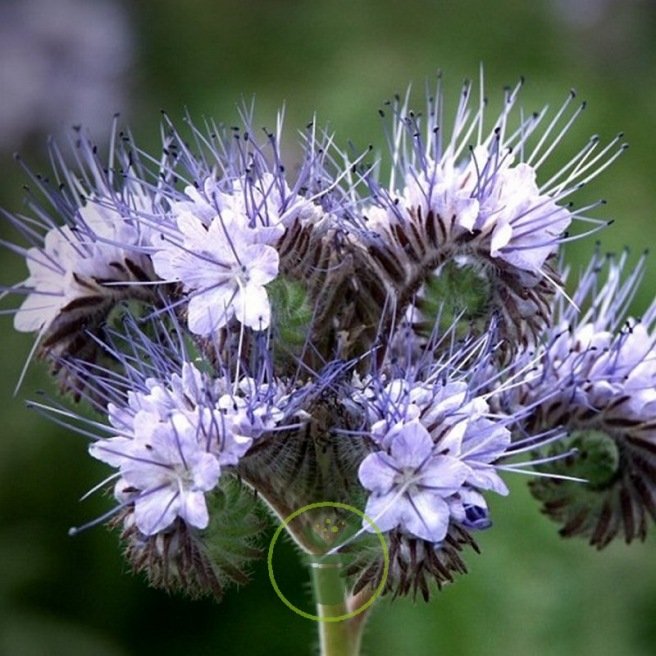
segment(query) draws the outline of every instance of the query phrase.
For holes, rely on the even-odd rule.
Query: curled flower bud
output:
[[[557,307],[555,324],[542,355],[540,372],[522,391],[522,402],[530,403],[547,388],[557,391],[548,401],[535,406],[529,424],[540,429],[559,427],[567,432],[571,440],[553,445],[552,450],[558,453],[575,446],[578,453],[556,463],[548,470],[560,475],[586,478],[587,484],[555,478],[542,478],[531,483],[532,492],[543,504],[544,511],[562,525],[561,534],[565,536],[582,535],[598,548],[603,548],[619,533],[628,541],[645,538],[649,519],[656,520],[656,355],[654,349],[654,321],[656,305],[652,305],[641,320],[625,319],[626,307],[641,277],[644,260],[623,280],[627,257],[625,253],[618,259],[596,255],[580,281],[574,302],[586,310],[578,317],[571,307]]]
[[[161,302],[153,284],[156,279],[148,253],[150,242],[150,225],[158,220],[163,210],[159,204],[157,189],[146,180],[120,174],[101,161],[93,144],[80,135],[75,144],[77,161],[83,168],[77,175],[64,164],[62,154],[54,142],[50,147],[56,185],[49,180],[26,169],[37,189],[30,197],[29,207],[33,216],[6,215],[32,245],[28,248],[12,246],[24,256],[29,270],[29,277],[11,290],[26,296],[14,315],[14,326],[19,332],[37,332],[35,350],[54,364],[64,390],[74,389],[79,381],[72,379],[65,363],[70,358],[94,361],[105,357],[92,336],[103,340],[106,328],[112,324],[116,308],[128,301],[155,306]],[[110,161],[140,171],[139,160],[132,143],[126,137],[110,156]],[[114,123],[112,139],[116,138],[117,127]]]
[[[492,415],[485,397],[476,395],[477,384],[458,377],[458,367],[448,360],[446,364],[432,363],[422,381],[407,372],[403,378],[381,379],[374,376],[359,385],[355,401],[363,410],[368,420],[362,430],[370,450],[358,469],[359,480],[367,495],[365,513],[387,537],[390,547],[390,576],[386,589],[396,594],[420,593],[428,599],[431,581],[439,586],[453,580],[453,574],[467,570],[458,554],[465,545],[476,546],[469,532],[490,527],[489,512],[482,492],[491,490],[506,496],[508,491],[496,468],[511,450],[509,425],[515,419],[498,414]],[[380,576],[380,563],[363,557],[348,570],[355,578],[357,588]],[[368,522],[363,522],[362,531],[369,532],[373,530]]]
[[[383,185],[370,175],[371,196],[358,230],[358,239],[367,252],[375,280],[381,280],[393,302],[392,316],[399,320],[414,303],[420,315],[411,315],[410,321],[428,325],[428,332],[439,317],[448,325],[457,318],[479,335],[493,328],[502,345],[499,354],[507,361],[520,347],[534,345],[549,322],[550,301],[560,282],[551,260],[571,221],[584,215],[562,204],[586,180],[600,173],[622,150],[614,139],[593,162],[582,165],[598,143],[595,138],[545,184],[537,184],[537,172],[555,148],[548,141],[557,128],[557,141],[581,110],[565,121],[573,94],[547,126],[531,153],[526,145],[545,118],[546,110],[521,121],[517,130],[509,128],[519,89],[508,91],[501,112],[488,132],[485,119],[485,102],[481,94],[480,106],[471,110],[471,85],[465,84],[451,135],[447,137],[440,122],[442,101],[441,90],[429,100],[425,118],[408,110],[408,102],[392,104],[394,125],[391,136],[393,168],[389,185]],[[452,294],[456,286],[469,287],[470,300]],[[555,128],[562,119],[564,126]]]

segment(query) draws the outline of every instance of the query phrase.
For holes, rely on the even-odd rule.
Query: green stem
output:
[[[319,622],[319,630],[321,650],[321,656],[359,656],[362,631],[364,624],[364,613],[359,614],[354,617],[332,622],[329,618],[338,618],[355,610],[347,599],[347,593],[342,572],[342,565],[338,556],[324,557],[311,557],[310,562],[315,600],[317,611],[317,616],[326,620]]]

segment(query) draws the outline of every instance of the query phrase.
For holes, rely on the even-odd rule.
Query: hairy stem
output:
[[[323,620],[319,622],[319,631],[321,651],[321,656],[359,656],[365,613],[358,614],[353,617],[344,617],[357,610],[350,601],[346,590],[341,563],[338,556],[311,558],[310,563],[317,616]]]

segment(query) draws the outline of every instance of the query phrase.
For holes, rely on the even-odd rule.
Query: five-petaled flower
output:
[[[217,485],[221,470],[218,459],[208,451],[203,435],[199,433],[198,427],[182,413],[176,413],[167,421],[154,423],[150,414],[144,413],[135,419],[136,438],[118,436],[94,443],[90,448],[91,455],[111,465],[120,469],[120,477],[115,486],[115,495],[120,500],[134,503],[134,514],[137,527],[145,535],[153,535],[169,527],[177,516],[192,526],[202,529],[207,527],[209,518],[204,495]]]
[[[187,311],[189,330],[196,335],[209,336],[224,326],[234,316],[244,325],[257,330],[265,330],[270,324],[271,309],[265,285],[278,275],[279,257],[275,248],[261,242],[260,230],[246,226],[243,220],[216,215],[206,227],[199,218],[190,213],[182,213],[177,217],[178,239],[162,235],[161,243],[153,256],[153,263],[156,273],[165,281],[181,281],[184,289],[190,293]]]
[[[374,380],[362,395],[372,421],[370,432],[372,441],[382,449],[365,457],[359,471],[360,482],[372,493],[367,502],[367,510],[383,532],[398,527],[407,534],[439,544],[446,536],[451,519],[471,528],[481,528],[487,525],[487,505],[481,491],[487,489],[503,495],[509,493],[494,464],[506,455],[511,443],[511,436],[503,417],[491,419],[487,402],[481,397],[469,398],[469,389],[465,383],[433,384],[395,378],[378,390]]]
[[[436,543],[441,542],[447,534],[450,514],[447,498],[458,492],[469,474],[468,468],[455,457],[439,454],[428,431],[416,419],[396,429],[390,441],[389,452],[376,452],[366,456],[359,469],[359,475],[362,485],[373,493],[368,500],[365,511],[381,531],[388,531],[397,526],[415,536]]]

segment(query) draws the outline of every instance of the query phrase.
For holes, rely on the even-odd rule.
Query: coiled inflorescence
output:
[[[641,271],[620,282],[626,258],[609,262],[607,280],[599,290],[601,256],[596,256],[571,303],[566,300],[558,250],[576,224],[606,224],[569,204],[569,196],[603,170],[624,150],[618,137],[602,148],[594,137],[543,181],[542,173],[584,106],[574,107],[574,94],[550,117],[546,110],[525,117],[516,107],[520,86],[506,92],[499,114],[490,120],[482,90],[478,104],[465,84],[450,135],[444,130],[442,90],[429,98],[425,115],[410,111],[408,98],[390,103],[391,176],[383,183],[367,156],[349,158],[312,122],[302,134],[301,165],[288,171],[282,161],[281,128],[255,137],[247,113],[240,129],[189,126],[187,139],[164,117],[162,154],[149,156],[114,125],[108,162],[81,133],[73,143],[78,170],[71,173],[58,146],[52,145],[53,179],[34,176],[28,216],[6,214],[30,245],[9,245],[25,257],[30,274],[10,291],[25,297],[13,315],[16,330],[36,333],[35,352],[52,364],[63,389],[93,407],[99,418],[86,419],[60,405],[33,404],[91,437],[89,453],[116,470],[110,477],[117,505],[108,515],[120,527],[129,560],[159,585],[220,595],[227,580],[242,582],[262,524],[258,498],[281,520],[310,503],[329,501],[361,507],[389,544],[390,564],[386,592],[429,596],[432,581],[440,587],[466,568],[459,554],[465,545],[476,547],[472,534],[492,525],[485,493],[508,494],[502,472],[536,470],[532,491],[567,534],[584,534],[601,547],[621,530],[628,540],[645,535],[648,517],[655,518],[653,308],[639,321],[623,318]],[[373,524],[365,522],[349,540],[332,548],[353,558],[346,572],[355,594],[371,593],[382,580],[382,560],[369,545]],[[298,521],[289,531],[300,548],[315,554],[311,522]]]

